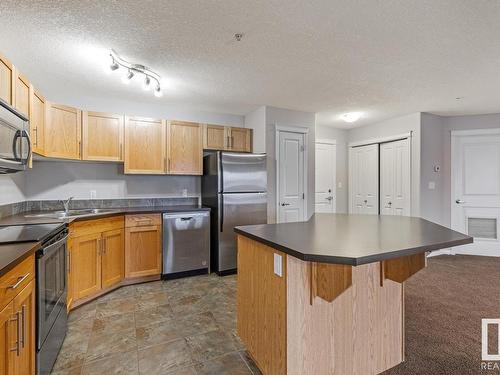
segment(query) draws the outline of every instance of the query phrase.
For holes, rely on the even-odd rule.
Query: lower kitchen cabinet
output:
[[[101,288],[101,248],[102,234],[99,232],[74,238],[71,252],[71,265],[73,266],[70,272],[72,279],[72,297],[76,300],[89,296],[98,292]]]
[[[74,304],[83,299],[87,300],[100,294],[100,292],[120,283],[124,277],[124,220],[123,216],[109,218],[80,221],[70,225],[70,239],[68,243],[69,252],[68,289],[68,309],[72,308]]]
[[[118,229],[112,231],[104,232],[102,235],[102,239],[101,272],[101,279],[102,289],[107,288],[117,284],[123,280],[124,276],[124,229]]]
[[[153,215],[127,215],[126,219],[125,240],[125,276],[127,279],[158,275],[161,275],[162,267],[161,224],[161,217],[158,213]]]
[[[5,305],[0,307],[0,374],[13,375],[34,375],[35,373],[35,308],[35,282],[33,274],[28,273],[27,279],[32,279],[26,285],[24,283],[19,284],[21,278],[17,277],[13,279],[8,275],[0,279],[1,287],[16,291],[15,285],[25,285],[10,302]],[[32,257],[27,261],[31,263],[34,268],[34,258]]]

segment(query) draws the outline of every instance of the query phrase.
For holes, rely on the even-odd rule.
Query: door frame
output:
[[[484,135],[500,135],[500,129],[496,128],[492,128],[490,129],[460,130],[451,130],[450,133],[451,138],[450,159],[450,167],[451,171],[450,176],[451,179],[450,184],[450,227],[453,228],[454,218],[454,211],[456,195],[456,170],[455,166],[458,147],[458,142],[461,137]],[[460,251],[456,252],[453,247],[452,249],[447,249],[447,253],[453,254],[460,253]]]
[[[336,166],[337,160],[337,143],[336,139],[316,139],[315,142],[315,147],[318,143],[323,144],[327,144],[335,146],[335,179],[333,188],[334,190],[335,195],[334,204],[334,213],[337,213],[337,190],[336,192],[337,186],[337,164]],[[315,174],[316,172],[316,163],[315,165]],[[314,212],[316,212],[316,209],[314,209]]]
[[[276,165],[275,163],[276,177],[276,201],[275,205],[276,211],[276,223],[279,223],[279,193],[280,189],[279,176],[280,151],[279,138],[280,132],[288,132],[302,134],[304,138],[303,165],[303,178],[304,200],[303,221],[307,220],[308,216],[308,150],[309,128],[296,126],[282,125],[275,123],[275,157]]]

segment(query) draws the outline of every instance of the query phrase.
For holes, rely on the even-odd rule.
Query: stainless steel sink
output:
[[[28,218],[39,217],[44,217],[60,219],[76,217],[90,215],[106,213],[116,212],[116,209],[74,209],[66,211],[50,211],[33,214],[29,214],[23,215]]]

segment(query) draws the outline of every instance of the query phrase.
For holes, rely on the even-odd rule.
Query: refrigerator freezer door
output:
[[[267,191],[267,178],[266,155],[262,154],[230,153],[222,152],[221,157],[220,166],[222,179],[221,188],[224,193],[233,192],[263,192]]]
[[[222,205],[219,217],[220,223],[218,268],[219,272],[235,269],[237,267],[236,256],[236,236],[234,231],[234,227],[243,225],[262,224],[267,223],[267,193],[233,193],[231,194],[221,194],[220,198]]]

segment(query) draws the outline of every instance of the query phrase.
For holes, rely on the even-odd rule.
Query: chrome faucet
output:
[[[65,213],[68,214],[69,212],[69,206],[72,199],[73,201],[74,197],[70,197],[66,200],[61,200],[62,203],[64,207]]]

